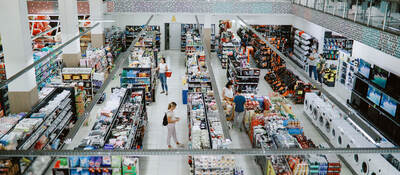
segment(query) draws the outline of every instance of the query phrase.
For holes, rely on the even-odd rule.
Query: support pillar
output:
[[[205,43],[204,43],[208,49],[209,55],[211,51],[211,33],[212,31],[211,26],[211,22],[212,20],[210,15],[205,15],[205,19],[204,26],[203,30],[204,40]]]
[[[97,23],[98,21],[103,19],[103,12],[104,14],[103,7],[103,0],[89,0],[90,14],[91,15],[90,19],[92,20],[91,24],[93,25]],[[99,48],[103,47],[105,42],[104,28],[103,23],[100,23],[98,26],[93,29],[92,28],[91,35],[92,47]]]
[[[27,5],[26,0],[17,0],[7,1],[0,1],[0,15],[2,19],[2,23],[0,26],[0,30],[2,34],[2,42],[6,67],[6,76],[11,77],[12,76],[34,62],[32,48],[32,42],[29,27],[27,13]],[[29,112],[34,105],[38,102],[38,92],[36,84],[35,70],[31,69],[20,77],[8,84],[10,109],[10,113]]]
[[[77,13],[77,0],[58,0],[58,4],[60,17],[61,29],[61,35],[62,41],[64,44],[67,40],[68,41],[79,34],[78,11]],[[78,67],[81,57],[80,39],[77,39],[65,47],[63,49],[63,55],[62,55],[64,63],[65,63],[66,67]]]

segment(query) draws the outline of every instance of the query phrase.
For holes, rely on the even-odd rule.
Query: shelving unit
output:
[[[61,51],[56,54],[53,55],[44,62],[40,63],[39,64],[35,66],[35,71],[36,81],[38,88],[39,91],[43,88],[48,84],[52,82],[50,81],[55,77],[59,75],[61,66],[61,59],[57,58],[61,55]],[[33,55],[34,61],[36,61],[53,50],[52,48],[48,48],[48,51],[39,52],[35,52]]]
[[[84,91],[87,97],[86,102],[91,101],[94,95],[93,86],[93,77],[94,69],[90,68],[63,68],[62,71],[62,79],[63,83],[74,83],[83,84],[82,86]]]
[[[105,139],[105,143],[104,147],[115,149],[142,149],[142,142],[144,135],[145,128],[148,120],[147,116],[145,98],[145,94],[144,89],[136,89],[127,89],[127,97],[123,99],[120,105],[121,106],[117,112],[117,115],[114,117],[109,130],[106,135]],[[120,135],[118,135],[122,132],[126,132],[127,140],[121,144],[117,141],[122,141]]]
[[[318,48],[318,44],[312,36],[300,30],[295,30],[294,35],[293,55],[289,57],[297,64],[297,65],[303,69],[307,69],[306,68],[308,57],[312,52],[313,47],[314,48]]]
[[[19,120],[9,131],[0,138],[2,140],[2,144],[6,143],[8,144],[4,145],[7,149],[28,150],[56,150],[61,148],[64,146],[66,137],[72,124],[77,120],[74,98],[74,92],[73,88],[56,88],[45,98],[26,115]],[[43,159],[40,157],[33,158],[28,158],[30,162],[20,160],[20,170],[19,174],[36,173],[41,175],[44,169],[37,169],[38,166],[32,166],[35,164],[41,163],[41,167],[45,167],[51,162],[51,158]],[[20,135],[21,128],[26,129]]]
[[[323,57],[327,60],[338,60],[340,55],[339,50],[343,50],[347,52],[351,55],[352,51],[353,44],[353,40],[348,39],[342,36],[334,35],[332,35],[332,32],[325,32],[324,44],[323,53]]]
[[[217,44],[216,35],[216,31],[215,24],[211,24],[211,45],[210,52],[216,52],[216,48],[218,47]]]
[[[187,34],[189,34],[198,33],[196,32],[197,28],[197,24],[181,24],[181,52],[185,52],[187,42],[186,39]],[[204,25],[202,23],[200,27],[203,28]]]
[[[110,49],[113,56],[113,58],[117,58],[119,55],[121,53],[125,51],[127,46],[126,43],[126,37],[125,32],[123,32],[120,28],[114,27],[112,27],[107,33],[106,31],[105,39],[105,43]]]
[[[156,85],[155,72],[151,69],[153,68],[142,68],[124,67],[122,73],[120,80],[121,87],[133,88],[134,87],[141,87],[145,89],[146,95],[146,102],[150,103],[155,101],[155,91]]]
[[[252,93],[257,94],[257,90],[259,79],[260,73],[260,69],[258,68],[244,68],[240,66],[241,63],[233,59],[229,59],[228,62],[227,75],[228,81],[230,81],[233,83],[235,91],[239,89],[240,89],[245,93]]]
[[[340,58],[339,64],[340,62],[339,77],[339,82],[345,86],[347,88],[351,90],[353,87],[355,79],[354,75],[358,68],[358,63],[356,59],[352,59],[349,55],[341,51],[339,59]]]
[[[271,59],[279,59],[279,57],[272,49],[267,46],[265,42],[260,39],[256,36],[255,36],[253,32],[245,28],[239,28],[238,35],[243,39],[249,36],[250,40],[249,45],[254,48],[254,59],[257,66],[259,69],[271,68]],[[284,53],[287,51],[290,44],[291,38],[291,34],[292,26],[288,25],[282,25],[284,26],[276,25],[252,25],[252,27],[260,33],[273,45],[279,50]]]

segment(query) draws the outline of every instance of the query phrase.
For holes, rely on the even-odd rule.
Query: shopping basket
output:
[[[165,73],[166,77],[169,78],[170,78],[172,74],[173,73],[168,71],[166,72]]]

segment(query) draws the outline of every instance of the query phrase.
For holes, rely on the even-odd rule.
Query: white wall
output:
[[[353,57],[356,58],[361,58],[368,62],[372,64],[375,64],[384,69],[400,76],[400,68],[399,70],[400,62],[400,58],[395,57],[387,54],[371,47],[361,43],[357,41],[354,41],[353,48]]]

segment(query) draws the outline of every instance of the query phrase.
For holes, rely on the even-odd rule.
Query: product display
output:
[[[386,137],[396,143],[400,142],[400,139],[395,131],[399,128],[400,105],[398,93],[394,91],[394,88],[400,88],[398,81],[399,80],[397,75],[382,69],[376,65],[372,65],[362,59],[358,59],[358,71],[355,75],[355,80],[349,103],[360,116],[382,131]]]
[[[53,78],[59,75],[60,65],[60,57],[59,57],[62,52],[58,52],[58,54],[56,54],[48,58],[46,61],[42,62],[35,66],[36,84],[37,82],[38,88],[40,90],[48,84],[50,83]],[[35,62],[37,61],[44,56],[53,51],[53,47],[45,47],[41,49],[41,51],[34,52],[33,57],[33,58]]]
[[[391,143],[386,140],[382,140],[378,142],[372,141],[365,136],[366,133],[361,131],[354,126],[357,125],[334,105],[323,96],[319,96],[314,93],[307,93],[305,98],[304,109],[305,112],[314,125],[327,137],[332,145],[336,148],[355,148],[366,147],[370,148],[379,147],[394,147]],[[348,164],[355,169],[357,173],[364,173],[368,172],[372,174],[379,172],[383,174],[396,174],[400,173],[398,163],[398,158],[397,158],[390,154],[364,155],[351,154],[342,156]],[[385,126],[388,126],[390,123],[385,122]]]
[[[303,69],[307,70],[306,68],[308,57],[312,52],[312,49],[318,49],[318,43],[316,39],[311,35],[306,33],[302,30],[296,29],[293,35],[294,35],[294,40],[293,53],[290,57],[297,65]]]
[[[345,85],[345,87],[351,90],[353,87],[355,79],[355,77],[354,73],[357,72],[358,63],[357,59],[354,59],[351,57],[346,53],[340,52],[340,66],[339,73],[340,71],[339,80],[340,83]]]
[[[93,174],[110,175],[139,175],[139,158],[130,156],[94,156],[92,157],[65,157],[57,158],[55,165],[53,168],[53,175],[89,175]]]
[[[267,68],[271,67],[270,63],[271,63],[270,59],[280,59],[278,55],[251,31],[246,28],[240,28],[238,33],[243,43],[245,40],[248,44],[244,43],[242,45],[250,46],[255,49],[251,55],[252,55],[256,63],[258,68]],[[273,45],[279,50],[283,52],[287,51],[289,46],[291,32],[292,26],[284,26],[262,25],[252,25],[252,27],[269,41]]]
[[[3,134],[0,139],[1,148],[9,150],[55,150],[60,149],[64,146],[66,135],[68,134],[71,127],[77,119],[73,100],[74,93],[72,88],[58,88],[52,90],[47,97],[42,100],[39,104],[34,107],[32,111],[26,114],[21,114],[4,118],[3,121],[8,124],[3,127]],[[21,174],[29,174],[36,173],[41,174],[51,162],[50,157],[37,157],[33,158],[25,158],[20,160],[20,168]]]
[[[82,101],[92,101],[93,95],[94,97],[93,84],[93,74],[95,70],[91,68],[63,68],[62,71],[62,79],[63,83],[68,83],[73,84],[71,83],[76,83],[79,85],[78,86],[82,87],[82,90],[85,91],[85,96],[88,98]]]
[[[340,55],[340,50],[344,50],[349,53],[351,55],[353,44],[353,40],[350,40],[342,36],[337,35],[333,35],[332,32],[327,32],[329,31],[325,32],[324,44],[323,51],[323,57],[327,60],[338,60]]]

